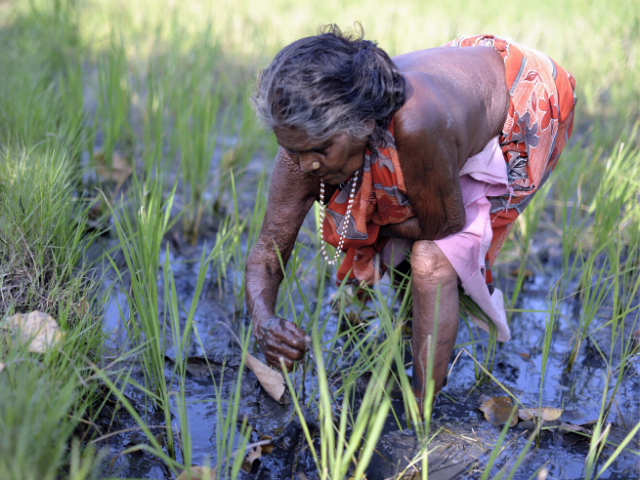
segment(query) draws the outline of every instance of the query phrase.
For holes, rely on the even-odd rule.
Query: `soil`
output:
[[[540,262],[525,283],[516,307],[530,312],[514,314],[511,320],[512,340],[498,346],[492,374],[528,407],[547,406],[564,409],[559,421],[548,422],[541,434],[538,449],[534,445],[524,459],[514,479],[528,479],[543,465],[548,471],[548,478],[581,479],[584,475],[584,460],[589,450],[589,441],[584,436],[557,428],[563,422],[588,428],[598,417],[607,368],[594,342],[607,354],[610,346],[610,331],[606,326],[582,343],[573,369],[567,373],[566,366],[580,305],[576,295],[560,301],[562,317],[553,336],[544,389],[540,393],[541,350],[549,292],[561,274],[559,246],[543,239],[535,244]],[[191,360],[187,376],[187,398],[193,446],[193,465],[217,461],[215,443],[216,407],[213,383],[201,359],[206,354],[222,387],[223,395],[227,395],[235,385],[241,353],[226,325],[237,331],[246,318],[234,309],[233,292],[218,284],[211,270],[194,320],[204,346],[204,352],[194,341],[189,352]],[[439,432],[430,444],[429,479],[479,478],[499,437],[501,427],[490,424],[478,408],[485,397],[506,395],[494,381],[477,384],[472,359],[463,352],[458,358],[447,384],[435,401],[431,432]],[[240,473],[243,479],[316,478],[315,467],[291,405],[280,405],[267,395],[251,372],[244,370],[241,391],[240,419],[245,415],[253,429],[250,441],[257,441],[267,435],[278,441],[272,451],[254,462],[250,473]],[[367,480],[380,480],[392,477],[404,468],[419,448],[415,434],[407,427],[401,399],[395,399],[393,406],[402,425],[398,425],[390,413],[376,452],[367,472]],[[119,452],[146,439],[137,430],[112,437],[104,444],[110,449],[105,476],[124,478],[172,478],[170,471],[160,461],[142,451],[119,456]],[[640,421],[640,365],[636,360],[618,392],[608,420],[611,424],[610,445],[606,446],[601,458],[606,459],[633,425]],[[186,310],[193,296],[203,241],[193,246],[173,235],[170,255],[177,288]],[[521,420],[506,436],[504,447],[491,472],[492,477],[507,462],[514,463],[535,425]],[[111,334],[111,348],[126,348],[126,338],[123,334],[117,302],[125,300],[116,290],[105,306],[105,327]],[[602,478],[640,478],[639,456],[624,451]],[[507,274],[514,265],[506,265],[497,269],[499,283],[508,298],[513,287],[513,278]],[[458,346],[470,341],[470,333],[461,319],[457,342]],[[122,413],[113,429],[132,427],[136,424]],[[140,412],[146,411],[144,398],[134,392],[128,392]],[[167,350],[167,368],[173,363],[173,348]],[[307,376],[307,391],[313,388],[314,376]],[[149,415],[148,423],[156,425],[163,420]],[[252,343],[250,351],[261,359],[258,349]],[[608,320],[601,314],[595,321],[602,325]],[[327,329],[338,329],[336,318]],[[327,298],[336,290],[327,285]],[[406,478],[413,478],[414,470],[409,469]],[[376,328],[374,319],[367,328]],[[461,350],[456,347],[453,359]]]

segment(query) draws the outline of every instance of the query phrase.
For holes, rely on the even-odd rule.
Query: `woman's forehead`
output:
[[[320,149],[329,145],[335,141],[335,137],[332,137],[324,139],[311,139],[304,130],[288,127],[275,127],[273,130],[278,144],[287,149],[297,151],[302,151]]]

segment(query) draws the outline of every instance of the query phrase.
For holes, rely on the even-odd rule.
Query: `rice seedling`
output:
[[[163,152],[164,141],[166,134],[167,123],[165,119],[166,99],[166,94],[161,77],[163,71],[161,59],[155,60],[149,59],[148,66],[145,77],[147,95],[146,95],[144,112],[142,116],[143,130],[143,144],[144,148],[143,159],[145,178],[149,177],[153,172],[154,165],[160,165]]]
[[[362,399],[358,413],[355,418],[349,400],[351,392],[355,385],[353,375],[344,387],[342,406],[335,405],[327,377],[318,336],[314,334],[313,345],[313,353],[319,388],[319,397],[316,403],[319,421],[320,447],[319,455],[315,450],[309,426],[289,375],[286,379],[297,414],[301,422],[307,443],[312,446],[311,450],[320,478],[325,479],[342,479],[351,471],[353,478],[362,478],[369,461],[373,453],[384,423],[390,404],[384,393],[387,387],[387,379],[390,368],[390,364],[384,355],[377,356],[367,390]],[[352,423],[349,437],[347,438],[348,423],[351,418]],[[340,412],[339,420],[333,416],[336,410]]]
[[[216,145],[217,136],[216,125],[220,99],[220,92],[219,88],[213,93],[204,92],[204,99],[195,94],[187,105],[182,104],[176,114],[176,133],[180,138],[181,161],[183,165],[182,172],[186,188],[189,193],[187,205],[183,215],[184,229],[194,245],[205,206],[205,197],[208,191],[212,187],[211,182],[210,167]]]
[[[131,341],[135,345],[145,344],[147,348],[142,349],[142,365],[147,387],[154,393],[153,400],[156,407],[162,411],[167,422],[167,448],[171,457],[175,459],[169,402],[169,396],[164,367],[166,318],[161,325],[158,317],[159,307],[158,287],[159,261],[163,238],[170,225],[170,213],[176,186],[175,184],[167,199],[163,201],[163,185],[161,172],[154,178],[148,179],[141,185],[134,176],[132,205],[130,209],[124,208],[118,212],[111,206],[115,228],[130,276],[128,289],[124,275],[110,256],[109,260],[118,279],[126,293],[132,318],[126,319],[125,325]]]
[[[97,116],[99,123],[94,124],[95,136],[100,136],[102,140],[101,149],[101,163],[105,164],[107,168],[112,168],[112,161],[115,150],[119,144],[122,149],[126,146],[129,126],[128,122],[130,111],[130,89],[128,76],[126,55],[122,37],[115,30],[111,32],[111,37],[108,48],[104,55],[99,57],[97,62],[99,95],[98,100]]]

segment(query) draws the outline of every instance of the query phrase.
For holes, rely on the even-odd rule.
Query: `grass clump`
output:
[[[94,449],[85,450],[73,437],[86,434],[80,423],[92,424],[87,409],[97,394],[88,378],[91,374],[86,367],[88,360],[101,354],[103,335],[92,304],[96,291],[96,286],[84,264],[83,250],[91,241],[85,231],[84,205],[75,199],[73,193],[75,174],[68,156],[56,149],[4,147],[0,153],[0,312],[0,327],[12,313],[40,310],[54,317],[65,333],[65,340],[60,346],[43,355],[31,353],[16,338],[4,333],[0,335],[0,362],[4,367],[0,373],[0,478],[11,480],[26,480],[57,479],[65,470],[70,478],[81,480],[95,473]]]
[[[73,165],[68,156],[56,149],[5,147],[0,150],[0,274],[2,285],[2,293],[0,297],[0,309],[6,312],[12,309],[21,311],[39,309],[53,315],[67,304],[79,302],[91,283],[85,272],[77,269],[83,262],[83,251],[91,242],[91,238],[85,236],[86,224],[85,205],[74,197],[73,188],[76,180]]]

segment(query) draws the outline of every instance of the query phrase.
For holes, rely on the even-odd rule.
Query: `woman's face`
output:
[[[354,142],[345,134],[338,134],[321,143],[310,140],[304,131],[291,128],[273,128],[278,143],[292,159],[295,163],[299,164],[302,170],[316,176],[327,184],[332,185],[337,185],[351,177],[362,165],[367,141]]]

